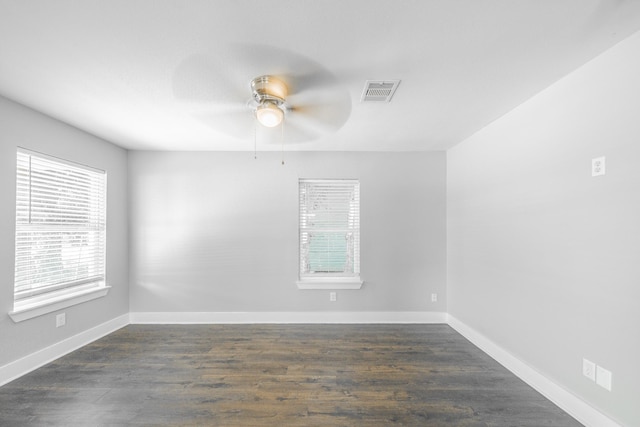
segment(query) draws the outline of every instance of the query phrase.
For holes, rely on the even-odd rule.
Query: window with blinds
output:
[[[300,279],[324,277],[358,277],[360,272],[359,246],[360,242],[360,189],[358,180],[314,180],[300,179],[299,184],[299,227]]]
[[[106,200],[106,176],[105,172],[35,153],[19,150],[17,154],[17,164],[14,310],[34,304],[46,304],[83,291],[105,286]]]

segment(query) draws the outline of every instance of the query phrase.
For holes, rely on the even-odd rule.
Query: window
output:
[[[298,287],[306,289],[357,289],[361,287],[360,272],[360,203],[359,182],[355,180],[314,180],[300,179],[299,184],[299,242],[300,264]]]
[[[106,185],[106,173],[94,169],[20,149],[17,154],[14,310],[11,315],[16,322],[105,295]]]

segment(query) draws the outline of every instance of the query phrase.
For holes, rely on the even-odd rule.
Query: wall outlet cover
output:
[[[596,373],[596,383],[611,392],[612,382],[612,372],[600,366],[597,366]]]
[[[593,158],[592,161],[592,176],[596,176],[605,175],[606,171],[605,157],[603,156],[604,157]]]
[[[592,381],[596,381],[596,364],[586,359],[583,359],[583,367],[582,369],[583,375]]]
[[[56,315],[56,327],[61,327],[65,325],[66,323],[66,313],[61,313]]]

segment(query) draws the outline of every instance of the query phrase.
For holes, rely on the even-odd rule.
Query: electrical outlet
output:
[[[64,326],[66,323],[66,313],[61,313],[57,315],[56,316],[56,328]]]
[[[592,161],[592,176],[596,176],[605,175],[606,171],[605,157],[603,156],[604,157],[593,158]]]
[[[596,381],[596,364],[586,359],[583,359],[583,367],[582,369],[583,375],[592,381]]]
[[[607,390],[611,392],[612,384],[612,374],[609,370],[605,369],[600,366],[597,366],[596,371],[596,383]]]
[[[431,296],[431,302],[437,302],[438,298],[438,297],[437,293],[432,293]]]
[[[330,292],[330,301],[334,302],[337,301],[337,293],[335,292]]]

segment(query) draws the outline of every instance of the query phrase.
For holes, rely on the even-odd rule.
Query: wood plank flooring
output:
[[[462,426],[466,427],[503,426],[576,426],[580,424],[506,370],[446,325],[130,325],[0,388],[0,426],[123,426],[134,425],[269,426]]]

